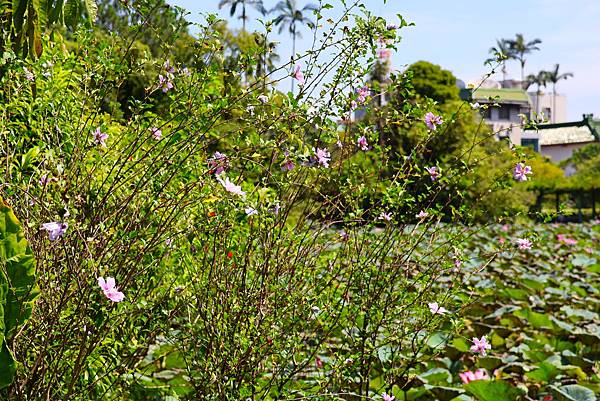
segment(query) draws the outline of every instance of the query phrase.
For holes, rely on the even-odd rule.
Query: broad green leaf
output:
[[[429,392],[435,395],[436,399],[443,401],[449,401],[457,397],[465,391],[459,388],[440,386],[434,386],[426,384],[425,387]]]
[[[550,387],[553,393],[558,401],[596,401],[597,399],[593,391],[585,387],[578,385],[568,385],[559,387],[553,386]]]
[[[96,22],[98,8],[97,4],[95,0],[85,0],[85,6],[89,22],[92,23]]]
[[[4,388],[11,384],[13,379],[16,372],[16,365],[15,361],[5,342],[0,348],[0,389]]]
[[[447,369],[441,368],[433,368],[418,376],[423,382],[430,384],[447,384],[452,382],[452,374]]]
[[[464,386],[467,391],[481,401],[515,401],[518,396],[522,395],[526,392],[520,388],[511,386],[508,382],[496,380],[495,381],[485,380],[479,380],[468,383]]]
[[[77,27],[80,15],[81,15],[81,0],[67,0],[64,6],[64,12],[65,24],[71,28],[74,29]]]
[[[30,317],[35,299],[39,292],[35,279],[35,259],[19,222],[10,207],[0,198],[0,312],[1,321],[0,325],[2,348],[0,355],[0,388],[7,386],[12,382],[15,369],[15,363],[6,342],[16,330],[18,326],[22,324]]]
[[[28,0],[13,0],[12,5],[13,15],[12,13],[13,21],[13,25],[18,35],[22,29],[24,21],[25,13],[26,13]]]
[[[522,309],[513,313],[516,316],[528,321],[533,327],[538,328],[553,328],[553,324],[548,314],[544,314],[535,312],[529,309]]]
[[[526,373],[525,375],[530,378],[536,381],[544,383],[548,383],[549,382],[560,373],[560,370],[553,364],[546,362],[542,362],[537,365],[537,368],[532,371]]]

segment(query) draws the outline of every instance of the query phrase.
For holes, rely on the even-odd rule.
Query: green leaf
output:
[[[93,23],[96,21],[98,8],[97,4],[95,0],[85,0],[85,6],[88,18],[89,23]]]
[[[11,353],[5,343],[4,343],[0,349],[0,389],[7,387],[11,384],[13,379],[16,372],[16,364],[14,359]]]
[[[591,320],[598,319],[598,314],[594,312],[583,309],[579,309],[573,308],[567,305],[564,306],[560,309],[570,318],[582,318],[587,320]]]
[[[459,395],[465,391],[459,388],[440,386],[433,386],[426,384],[425,387],[427,390],[435,395],[436,399],[443,401],[449,401],[459,396]]]
[[[13,25],[18,35],[22,29],[24,21],[25,14],[27,7],[28,0],[13,0],[12,4],[13,16],[12,14],[13,21]]]
[[[550,363],[546,362],[541,362],[543,363],[538,364],[537,368],[525,374],[526,376],[539,382],[546,383],[550,382],[560,371],[556,366]]]
[[[525,320],[532,326],[536,328],[549,328],[553,329],[554,327],[549,315],[536,312],[526,308],[512,313],[516,316]]]
[[[54,5],[51,9],[48,10],[48,14],[47,27],[49,27],[53,24],[59,22],[59,19],[63,10],[64,2],[63,0],[59,0],[61,1],[56,1]]]
[[[433,334],[428,338],[427,343],[431,348],[441,348],[447,344],[451,337],[452,336],[448,333],[441,332],[437,332]]]
[[[558,401],[596,401],[597,399],[593,391],[585,387],[578,385],[568,385],[559,387],[553,386],[549,386]]]
[[[447,384],[452,382],[452,374],[447,369],[441,368],[433,368],[418,376],[423,382],[430,384]]]
[[[2,332],[2,349],[0,357],[0,388],[10,385],[14,376],[15,363],[6,342],[16,331],[17,327],[25,322],[30,317],[35,299],[39,293],[39,289],[36,284],[35,259],[19,222],[12,210],[0,197],[0,297],[1,321],[0,328]]]
[[[65,24],[71,28],[75,30],[78,24],[81,11],[81,0],[67,0],[64,6],[64,12]]]
[[[20,169],[23,171],[27,170],[35,161],[38,157],[41,151],[39,147],[38,148],[37,146],[32,148],[26,153],[21,157]]]
[[[477,380],[469,383],[464,386],[467,391],[481,401],[512,401],[516,400],[518,396],[522,395],[526,392],[519,388],[514,387],[504,381]]]

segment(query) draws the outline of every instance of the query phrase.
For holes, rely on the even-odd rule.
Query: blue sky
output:
[[[495,38],[511,38],[517,33],[523,33],[526,39],[540,38],[543,42],[540,51],[530,55],[526,65],[526,73],[536,73],[541,69],[550,69],[558,62],[563,72],[567,71],[575,73],[575,77],[558,84],[558,92],[567,96],[568,117],[573,120],[580,120],[583,113],[593,113],[600,118],[600,0],[453,0],[388,0],[386,5],[382,0],[364,0],[365,5],[374,13],[384,17],[391,23],[397,21],[396,13],[417,25],[401,30],[402,42],[392,58],[393,69],[402,69],[408,64],[420,60],[427,60],[450,70],[459,78],[467,82],[476,80],[488,71],[483,62],[488,56],[488,49],[495,44]],[[188,19],[195,22],[202,21],[201,13],[215,13],[229,21],[232,27],[241,27],[239,19],[229,19],[229,9],[218,10],[218,0],[168,0],[170,4],[185,7],[191,14]],[[288,36],[283,35],[275,38],[281,42],[278,51],[284,61],[290,56],[291,41]],[[509,77],[519,78],[521,69],[516,62],[508,62]],[[260,25],[251,19],[260,15],[251,9],[248,29],[260,29]],[[308,47],[308,39],[298,41],[298,51]],[[273,8],[277,0],[264,0],[265,8]],[[305,5],[308,1],[298,0],[298,4]],[[329,0],[333,5],[337,0]]]

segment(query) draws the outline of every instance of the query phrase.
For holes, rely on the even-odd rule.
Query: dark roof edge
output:
[[[578,142],[557,143],[549,144],[539,144],[540,147],[559,146],[566,146],[570,145],[587,144],[596,142],[592,140],[591,140],[590,141]]]

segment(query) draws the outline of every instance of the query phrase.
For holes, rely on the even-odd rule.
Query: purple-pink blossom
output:
[[[486,356],[487,352],[487,350],[491,349],[491,345],[488,342],[486,337],[482,335],[481,339],[473,338],[472,339],[473,344],[470,348],[471,352],[478,353],[482,356]]]
[[[298,81],[299,85],[304,85],[305,83],[305,79],[303,74],[301,70],[301,66],[300,65],[296,65],[293,75],[294,78]]]
[[[463,383],[466,384],[470,383],[471,381],[482,380],[489,380],[490,378],[485,370],[481,369],[479,369],[474,372],[468,371],[467,371],[463,373],[459,373],[459,376]]]
[[[124,294],[118,290],[116,286],[115,279],[111,277],[107,277],[106,280],[102,277],[98,277],[98,284],[107,298],[114,302],[121,302],[124,298]]]
[[[364,87],[359,88],[356,90],[357,96],[357,102],[360,103],[364,103],[371,94],[371,90],[366,86],[362,86]]]
[[[532,241],[528,240],[530,239],[522,238],[520,238],[516,240],[516,244],[517,243],[519,249],[523,250],[527,250],[531,249],[532,245]]]
[[[68,222],[50,222],[42,224],[42,228],[47,231],[48,231],[50,240],[53,241],[64,235],[68,227]]]
[[[175,72],[175,68],[170,64],[170,60],[167,59],[163,65],[164,68],[166,72],[172,74]]]
[[[282,170],[286,171],[290,171],[294,169],[295,167],[295,166],[294,162],[290,159],[286,159],[283,164],[282,166]]]
[[[44,174],[44,175],[41,176],[39,180],[39,184],[42,186],[46,186],[51,180],[48,176]]]
[[[425,169],[429,174],[432,181],[436,181],[441,175],[441,173],[439,172],[437,167],[433,166],[434,167],[426,167]]]
[[[422,218],[426,218],[429,215],[428,212],[421,210],[423,211],[420,211],[417,215],[416,213],[416,217],[422,219]]]
[[[211,158],[208,159],[208,163],[211,170],[210,172],[218,175],[224,172],[229,166],[229,159],[226,155],[216,151]]]
[[[158,85],[160,89],[161,89],[163,93],[167,93],[169,90],[173,88],[173,85],[168,74],[165,76],[159,74],[158,79],[159,77],[159,83]]]
[[[162,139],[162,132],[159,128],[155,127],[153,127],[148,130],[151,132],[152,137],[156,140],[158,140]]]
[[[431,112],[426,113],[426,114],[424,119],[425,123],[430,130],[434,131],[438,128],[436,127],[440,125],[444,122],[443,121],[442,117]]]
[[[357,141],[357,145],[360,149],[364,151],[368,151],[369,149],[367,138],[364,136],[360,136]]]
[[[105,147],[106,145],[105,141],[108,139],[109,135],[105,133],[102,132],[100,127],[97,127],[95,131],[93,132],[94,142],[98,145]]]
[[[387,48],[379,48],[377,51],[377,57],[381,60],[385,60],[390,58],[391,56],[391,50]]]
[[[25,67],[23,67],[23,69],[25,73],[25,77],[28,81],[32,82],[35,81],[35,75]]]
[[[242,192],[241,186],[237,185],[230,181],[228,177],[227,178],[226,176],[224,180],[220,175],[217,179],[219,181],[226,191],[242,197],[246,195],[246,194],[243,190]]]
[[[577,244],[577,240],[570,238],[567,237],[563,234],[559,234],[557,235],[557,239],[560,243],[561,242],[566,245],[572,246]]]
[[[395,396],[388,395],[387,393],[383,393],[382,396],[383,401],[393,401],[395,400]]]
[[[317,161],[318,164],[323,167],[328,168],[331,157],[330,152],[326,149],[316,148],[314,150]]]
[[[439,306],[437,302],[432,302],[434,303],[428,303],[428,306],[432,314],[436,314],[443,315],[449,312],[448,310],[443,307]]]
[[[392,217],[390,213],[381,212],[379,216],[378,217],[379,220],[390,221],[391,221]]]
[[[517,163],[514,168],[513,175],[514,179],[521,182],[526,181],[528,180],[527,175],[533,174],[532,173],[532,168],[529,166],[527,166],[523,163]]]

